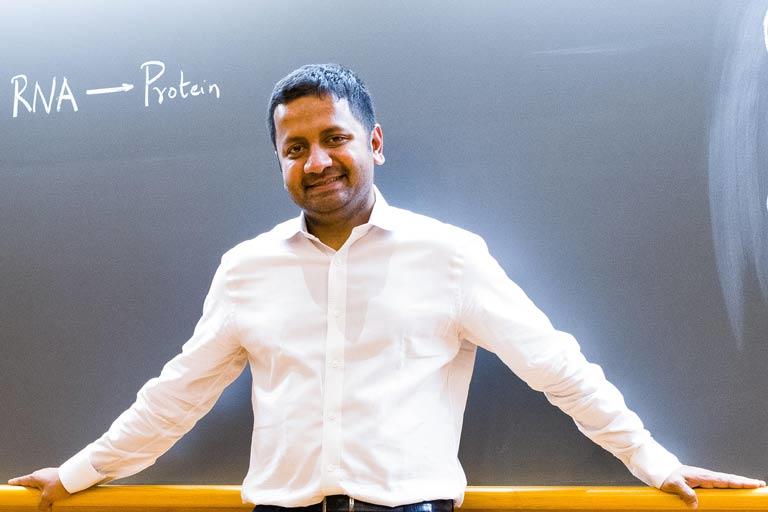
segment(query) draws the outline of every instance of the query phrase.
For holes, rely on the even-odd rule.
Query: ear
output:
[[[383,152],[383,132],[381,126],[377,123],[374,127],[371,133],[371,147],[375,164],[380,165],[384,164],[385,160]]]

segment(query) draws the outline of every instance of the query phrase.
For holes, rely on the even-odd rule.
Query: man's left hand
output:
[[[765,486],[767,482],[731,474],[716,472],[694,466],[682,466],[668,477],[661,486],[662,491],[678,495],[690,508],[698,508],[698,499],[693,488],[697,487],[706,488],[756,488]]]

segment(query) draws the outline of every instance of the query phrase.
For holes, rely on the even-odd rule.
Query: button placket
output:
[[[339,472],[341,461],[341,418],[343,385],[344,349],[346,325],[346,294],[347,286],[346,251],[341,250],[333,255],[328,267],[327,324],[325,346],[325,377],[323,403],[322,466],[321,486],[325,489],[332,490],[338,488]]]

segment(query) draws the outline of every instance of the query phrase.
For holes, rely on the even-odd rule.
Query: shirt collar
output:
[[[376,186],[373,185],[375,201],[368,223],[386,230],[393,230],[397,227],[395,213],[396,215],[396,209],[390,206]]]
[[[395,209],[389,205],[377,187],[373,185],[375,200],[368,224],[390,231],[396,228]],[[313,236],[307,231],[305,215],[302,211],[299,216],[282,223],[275,228],[275,233],[282,239],[289,239],[301,232],[306,236]]]

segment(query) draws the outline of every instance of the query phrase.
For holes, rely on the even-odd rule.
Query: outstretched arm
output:
[[[464,338],[495,353],[533,389],[544,392],[548,400],[573,418],[580,431],[621,460],[636,477],[648,484],[678,496],[690,506],[696,507],[698,503],[694,488],[754,488],[764,486],[762,481],[684,465],[652,438],[637,415],[627,407],[621,394],[605,377],[601,368],[585,359],[576,340],[569,334],[555,330],[547,318],[509,278],[488,252],[484,242],[478,238],[467,241],[464,261],[460,324]]]
[[[105,434],[72,457],[58,468],[45,468],[24,476],[10,480],[8,484],[34,487],[41,490],[40,510],[48,510],[53,501],[97,484],[134,474],[149,466],[191,428],[205,414],[211,409],[225,387],[239,375],[247,362],[246,351],[240,344],[234,324],[234,312],[228,297],[226,254],[214,278],[203,308],[203,313],[192,336],[184,345],[181,352],[165,365],[160,375],[146,383],[138,393],[135,403],[117,418]]]

